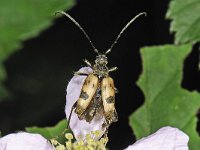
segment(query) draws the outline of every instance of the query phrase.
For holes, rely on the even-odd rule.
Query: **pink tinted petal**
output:
[[[55,150],[55,148],[49,143],[47,139],[38,134],[34,134],[23,132],[18,132],[20,133],[15,133],[7,135],[1,138],[0,139],[0,150]]]
[[[139,140],[135,143],[124,150],[188,150],[188,145],[189,138],[185,133],[180,130],[176,128],[170,127],[163,127],[153,134],[147,137],[143,138]]]
[[[76,113],[73,110],[70,122],[70,127],[72,130],[76,139],[80,139],[80,137],[82,137],[84,138],[86,134],[90,133],[92,131],[98,130],[102,131],[102,135],[105,130],[106,129],[102,129],[102,124],[104,123],[105,119],[103,115],[101,114],[96,115],[93,120],[89,123],[84,120],[79,120],[79,119]],[[65,111],[67,119],[69,118],[69,116],[71,109],[73,105],[78,99],[80,95],[81,89],[86,78],[86,76],[74,76],[70,81],[68,84],[67,88],[66,103]],[[89,67],[84,67],[79,70],[79,72],[90,74],[88,73],[92,73],[92,69]]]

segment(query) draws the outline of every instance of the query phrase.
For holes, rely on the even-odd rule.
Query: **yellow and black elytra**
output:
[[[97,54],[96,58],[93,64],[88,61],[89,60],[84,60],[84,61],[87,65],[88,66],[92,68],[93,72],[89,74],[84,73],[80,72],[75,72],[75,75],[83,75],[87,76],[83,84],[80,94],[79,98],[74,105],[71,111],[70,115],[68,119],[68,126],[69,124],[72,112],[75,108],[75,112],[78,116],[80,120],[86,120],[87,122],[91,122],[94,117],[97,113],[101,113],[103,114],[105,118],[105,122],[102,126],[107,128],[107,130],[109,126],[112,122],[116,122],[118,119],[117,113],[115,107],[115,94],[117,90],[114,85],[114,81],[109,75],[110,72],[118,70],[117,69],[117,67],[108,68],[107,65],[108,61],[106,55],[111,52],[112,49],[117,42],[121,35],[127,28],[135,19],[142,15],[146,15],[146,13],[144,12],[140,13],[130,20],[126,25],[121,31],[111,46],[105,53],[101,53],[97,50],[87,34],[77,21],[68,14],[62,11],[59,11],[55,13],[59,13],[64,15],[70,19],[84,34],[88,40],[91,45],[93,49]]]

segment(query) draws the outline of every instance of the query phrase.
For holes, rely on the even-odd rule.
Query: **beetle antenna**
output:
[[[59,13],[60,14],[62,14],[69,18],[83,33],[91,45],[95,53],[96,52],[98,55],[98,51],[95,47],[93,43],[88,35],[78,22],[72,17],[67,13],[63,11],[57,11],[56,10],[55,15]]]
[[[112,49],[118,41],[118,40],[121,36],[124,31],[139,17],[142,15],[145,15],[146,17],[147,13],[145,12],[141,12],[143,13],[140,13],[130,20],[126,25],[121,31],[118,35],[117,37],[111,46],[105,53],[106,54],[110,53]]]

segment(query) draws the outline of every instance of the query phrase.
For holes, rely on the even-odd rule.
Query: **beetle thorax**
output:
[[[108,70],[107,63],[108,63],[106,55],[102,54],[103,55],[99,54],[100,55],[96,56],[95,65],[93,67],[94,74],[96,74],[99,78],[108,76]]]

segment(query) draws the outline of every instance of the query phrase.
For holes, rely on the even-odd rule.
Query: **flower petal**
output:
[[[55,148],[49,143],[47,139],[38,134],[34,134],[23,132],[18,132],[20,133],[15,133],[7,135],[1,138],[0,139],[0,150],[55,150]]]
[[[99,114],[96,115],[93,120],[89,123],[84,120],[79,120],[79,119],[76,113],[73,110],[71,117],[70,123],[70,127],[72,130],[76,139],[78,140],[82,138],[81,137],[83,138],[92,131],[96,131],[97,130],[102,131],[102,132],[101,136],[104,133],[105,129],[102,129],[102,124],[104,123],[105,119],[103,115]],[[77,75],[72,78],[68,84],[67,88],[66,103],[65,111],[67,119],[69,118],[70,112],[74,103],[78,100],[84,81],[85,80],[87,76],[83,76]],[[89,67],[84,67],[79,70],[79,72],[90,74],[88,73],[92,73],[92,69]]]
[[[124,150],[188,150],[188,145],[189,138],[185,133],[180,130],[176,128],[171,127],[167,126],[169,127],[163,127],[153,134],[147,137],[143,138],[139,140],[135,143]]]

